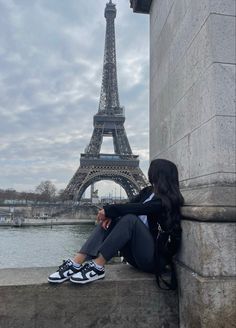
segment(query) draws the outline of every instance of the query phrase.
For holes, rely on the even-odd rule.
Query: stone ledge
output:
[[[47,279],[48,275],[53,272],[58,268],[54,267],[41,267],[37,268],[36,267],[32,268],[27,268],[5,269],[0,269],[0,287],[5,286],[11,286],[34,285],[42,285],[44,284],[52,286],[53,285],[48,284]],[[113,264],[106,266],[106,276],[104,280],[97,281],[96,284],[106,283],[110,281],[144,281],[155,282],[155,278],[153,274],[144,273],[135,269],[129,265],[123,264]],[[65,283],[62,285],[69,284],[71,283]]]
[[[236,222],[236,207],[230,206],[191,206],[186,205],[182,207],[181,212],[185,220],[203,221],[208,222]]]
[[[146,328],[153,327],[160,328],[165,327],[174,328],[178,328],[178,300],[176,292],[163,291],[158,289],[153,275],[140,272],[129,266],[124,264],[115,264],[106,266],[106,278],[88,285],[80,286],[67,282],[60,285],[51,285],[47,283],[47,276],[56,268],[0,269],[0,328],[17,328],[21,327],[28,328],[47,328],[51,327],[64,328],[70,327],[89,328],[98,328],[102,327],[107,328]]]

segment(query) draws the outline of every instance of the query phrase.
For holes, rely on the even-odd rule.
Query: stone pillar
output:
[[[235,283],[236,263],[235,256],[236,252],[235,203],[236,196],[235,187],[235,0],[165,0],[141,1],[135,0],[130,2],[136,12],[150,12],[150,159],[159,158],[168,158],[177,164],[180,172],[181,187],[187,204],[183,209],[183,242],[178,261],[178,269],[180,285],[179,294],[180,316],[180,327],[192,328],[235,327],[236,317],[235,308],[236,300]]]

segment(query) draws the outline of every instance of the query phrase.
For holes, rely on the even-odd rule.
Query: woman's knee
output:
[[[118,225],[128,227],[129,229],[133,229],[136,225],[137,221],[139,220],[137,216],[133,214],[127,214],[123,216],[119,219],[118,224]]]
[[[135,222],[139,219],[138,218],[136,215],[132,214],[127,214],[123,216],[123,218],[122,216],[120,220],[122,220],[131,222]]]

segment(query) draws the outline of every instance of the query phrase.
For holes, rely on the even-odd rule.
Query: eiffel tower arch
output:
[[[64,198],[76,201],[80,200],[86,189],[93,183],[103,180],[111,180],[119,184],[126,192],[129,198],[130,198],[140,191],[140,189],[147,185],[147,181],[143,173],[139,167],[139,162],[138,155],[133,154],[128,140],[124,126],[125,119],[124,112],[124,108],[120,106],[118,90],[116,62],[115,29],[116,6],[111,0],[106,5],[104,15],[106,19],[105,47],[104,54],[103,71],[101,91],[98,112],[94,115],[93,122],[94,127],[91,139],[84,152],[80,157],[80,165],[64,191]],[[105,154],[101,153],[101,148],[104,137],[109,137],[113,139],[114,150],[114,154]]]

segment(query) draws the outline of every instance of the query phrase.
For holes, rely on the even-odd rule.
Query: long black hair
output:
[[[184,199],[180,191],[179,187],[179,183],[178,170],[175,164],[169,160],[163,159],[156,159],[150,162],[150,166],[148,172],[148,179],[152,186],[155,195],[161,199],[166,211],[166,223],[167,227],[174,224],[179,222],[180,218],[180,208],[184,203]]]

